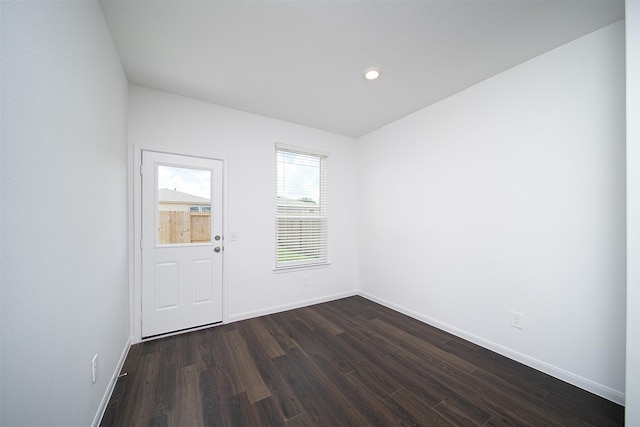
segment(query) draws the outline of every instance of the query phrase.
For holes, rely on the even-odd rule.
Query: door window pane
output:
[[[157,216],[158,220],[157,227],[157,244],[164,244],[206,243],[211,241],[211,171],[170,166],[158,165],[157,170],[158,195]]]

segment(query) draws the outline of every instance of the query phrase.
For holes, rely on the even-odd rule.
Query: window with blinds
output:
[[[275,266],[276,270],[289,268],[310,266],[328,263],[327,190],[327,156],[298,150],[276,145],[276,259]]]

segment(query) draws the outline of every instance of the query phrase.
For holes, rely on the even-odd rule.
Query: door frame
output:
[[[143,151],[151,151],[160,153],[203,158],[222,161],[222,201],[223,205],[222,214],[222,226],[223,238],[228,235],[228,208],[227,204],[228,178],[227,169],[228,161],[225,157],[213,156],[209,153],[177,151],[155,146],[132,144],[130,154],[131,163],[129,172],[131,185],[129,185],[129,202],[133,209],[129,209],[129,232],[132,237],[130,247],[129,259],[130,321],[130,332],[133,344],[142,342],[142,259],[141,249],[142,229],[142,185],[141,168]],[[222,324],[228,323],[227,265],[225,253],[228,249],[223,240],[222,267]],[[183,332],[171,333],[143,340],[145,341],[183,333]],[[200,329],[196,327],[190,330]]]

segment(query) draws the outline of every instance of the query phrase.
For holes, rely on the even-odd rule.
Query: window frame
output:
[[[275,176],[275,222],[274,273],[305,269],[322,268],[330,265],[329,256],[329,244],[328,209],[327,205],[328,195],[328,153],[310,149],[277,143],[275,143],[275,154],[276,167]],[[291,154],[319,158],[319,196],[318,204],[312,208],[308,209],[305,215],[295,216],[290,214],[282,215],[281,210],[282,204],[278,195],[279,173],[278,168],[279,152],[286,152]],[[295,260],[285,260],[279,259],[281,221],[288,219],[303,222],[320,222],[321,239],[312,238],[308,240],[300,240],[304,243],[312,245],[316,244],[320,256],[307,259]],[[318,214],[310,215],[312,210]]]

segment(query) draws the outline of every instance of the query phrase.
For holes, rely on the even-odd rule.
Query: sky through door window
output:
[[[277,169],[276,188],[276,269],[310,266],[328,263],[327,190],[327,156],[276,146],[276,165]]]

